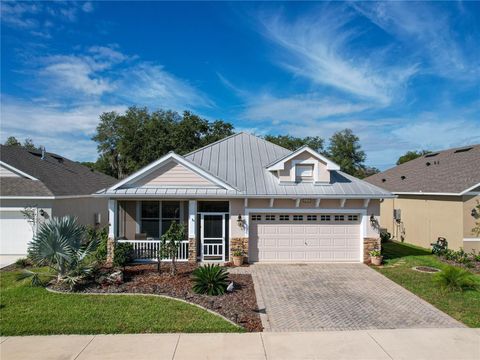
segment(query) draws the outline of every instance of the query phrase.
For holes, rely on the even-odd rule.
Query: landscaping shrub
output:
[[[391,235],[390,233],[386,231],[382,231],[380,234],[381,243],[383,243],[391,240]]]
[[[54,274],[48,273],[39,273],[26,270],[17,278],[20,280],[27,278],[32,278],[32,285],[39,285],[44,283],[39,279],[41,275],[50,277],[54,277],[57,283],[65,283],[69,285],[71,289],[79,282],[91,273],[92,267],[87,259],[96,249],[98,245],[98,241],[94,240],[86,244],[86,234],[84,226],[78,224],[75,218],[68,216],[60,218],[54,217],[48,221],[41,224],[39,230],[29,245],[28,251],[29,257],[36,266],[47,266],[54,271]]]
[[[106,226],[102,228],[98,228],[91,227],[87,228],[87,233],[86,238],[88,243],[92,241],[98,241],[98,245],[96,250],[93,254],[93,260],[102,263],[106,261],[107,257],[107,253],[108,231],[108,227]]]
[[[442,288],[452,291],[461,291],[469,289],[476,289],[477,285],[473,274],[463,269],[453,266],[449,266],[436,275],[434,279]]]
[[[124,267],[128,264],[132,262],[134,259],[134,252],[133,245],[129,243],[117,243],[115,246],[114,254],[113,265],[117,267]]]
[[[26,258],[19,258],[15,263],[15,267],[19,268],[23,268],[22,269],[27,267],[32,266],[32,261],[30,259]]]
[[[221,295],[225,293],[228,285],[227,281],[228,275],[227,271],[223,268],[217,265],[213,265],[209,264],[198,268],[193,272],[193,280],[194,284],[192,289],[196,293],[200,294],[215,295],[213,296]]]

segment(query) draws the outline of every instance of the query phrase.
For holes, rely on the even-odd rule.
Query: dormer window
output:
[[[314,165],[312,164],[298,164],[295,166],[296,180],[297,182],[302,181],[313,181]]]

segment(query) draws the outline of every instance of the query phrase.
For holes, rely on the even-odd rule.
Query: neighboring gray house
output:
[[[368,259],[368,250],[380,246],[376,219],[379,215],[381,199],[393,197],[391,193],[340,171],[338,165],[308,147],[292,151],[246,133],[238,133],[183,156],[172,152],[98,194],[101,198],[109,200],[110,237],[116,241],[133,243],[138,259],[154,259],[160,242],[159,238],[168,228],[173,221],[183,222],[189,228],[179,251],[179,260],[224,262],[230,259],[232,250],[242,246],[250,262],[362,262]]]
[[[113,184],[118,180],[55,154],[38,151],[30,151],[18,146],[7,146],[1,145],[0,153],[0,254],[5,260],[7,255],[11,258],[25,256],[27,249],[27,245],[36,229],[26,219],[22,212],[26,208],[31,208],[39,221],[55,216],[73,215],[77,217],[81,224],[102,226],[108,224],[107,201],[97,197],[93,197],[92,194]]]

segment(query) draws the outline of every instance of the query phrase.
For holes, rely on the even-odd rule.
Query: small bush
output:
[[[129,243],[117,243],[115,246],[113,264],[114,266],[123,267],[130,263],[134,260],[134,254],[133,245]]]
[[[386,231],[382,231],[380,234],[380,238],[382,243],[386,242],[391,240],[391,235],[390,233]]]
[[[15,263],[15,267],[18,268],[22,268],[22,269],[33,265],[31,260],[27,258],[19,258]]]
[[[105,262],[107,258],[107,253],[108,231],[108,227],[104,227],[99,229],[92,227],[87,228],[87,242],[98,241],[98,246],[96,250],[93,254],[93,260],[97,261],[101,263]]]
[[[209,264],[198,268],[193,272],[193,280],[194,284],[192,289],[196,293],[201,294],[214,295],[212,296],[222,295],[225,293],[228,285],[227,281],[228,275],[227,271],[223,268],[217,265],[213,265]]]
[[[453,266],[449,266],[435,276],[435,281],[443,288],[452,291],[461,291],[471,289],[475,289],[477,286],[474,276],[469,272],[463,269]]]

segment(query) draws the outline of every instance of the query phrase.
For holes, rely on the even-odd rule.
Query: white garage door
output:
[[[250,235],[249,260],[253,261],[276,262],[303,262],[307,261],[316,262],[360,262],[360,215],[356,214],[287,214],[252,214],[250,218]]]
[[[25,255],[27,252],[27,245],[32,239],[33,235],[33,231],[31,226],[20,211],[14,211],[10,210],[6,211],[1,210],[0,213],[0,254],[5,255]]]

